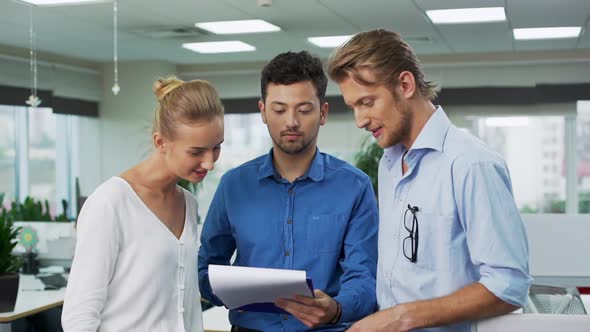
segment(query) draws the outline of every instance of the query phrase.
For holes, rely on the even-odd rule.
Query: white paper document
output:
[[[209,279],[213,293],[230,309],[238,308],[248,304],[259,303],[272,303],[279,298],[290,298],[295,294],[313,297],[313,294],[308,285],[305,271],[261,268],[219,265],[209,265]]]

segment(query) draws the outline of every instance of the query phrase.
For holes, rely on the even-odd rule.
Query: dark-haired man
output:
[[[313,329],[324,331],[342,331],[346,325],[373,312],[375,308],[375,282],[378,214],[375,196],[368,176],[347,163],[319,151],[316,144],[320,126],[326,123],[329,105],[325,102],[327,79],[320,60],[306,52],[286,52],[276,57],[262,70],[260,110],[273,142],[273,147],[269,153],[246,163],[226,173],[222,178],[208,213],[202,234],[199,255],[199,280],[202,296],[219,306],[223,304],[212,294],[208,276],[208,264],[229,264],[233,251],[237,250],[235,265],[242,266],[305,270],[316,288],[315,297],[297,296],[291,299],[279,299],[275,304],[290,314],[263,313],[230,311],[230,320],[234,331],[299,331]]]

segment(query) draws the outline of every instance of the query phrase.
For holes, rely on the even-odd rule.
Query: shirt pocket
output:
[[[309,215],[307,222],[307,239],[308,247],[314,251],[320,253],[332,253],[341,251],[342,247],[343,239],[346,226],[346,221],[344,215],[334,214],[322,214],[320,215]]]
[[[414,264],[404,257],[405,262],[419,268],[430,270],[449,270],[451,266],[450,264],[451,258],[451,236],[453,220],[452,214],[447,216],[425,211],[418,211],[416,214],[418,225],[418,239],[417,260]],[[402,250],[407,256],[411,256],[411,247],[409,239],[402,243]],[[410,222],[412,222],[408,216],[407,226],[411,228]],[[410,232],[406,232],[407,237]]]

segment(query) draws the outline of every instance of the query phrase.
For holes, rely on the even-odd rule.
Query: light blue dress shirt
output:
[[[368,176],[345,162],[326,154],[317,151],[310,167],[306,174],[290,183],[279,175],[273,166],[272,151],[268,154],[260,157],[227,172],[222,178],[211,205],[203,228],[199,253],[199,283],[202,296],[218,305],[223,305],[212,293],[208,277],[208,264],[229,264],[233,251],[238,249],[234,265],[242,266],[300,270],[307,270],[307,276],[313,279],[314,288],[320,289],[342,304],[341,324],[360,319],[376,310],[375,281],[376,270],[378,213],[376,199]],[[232,324],[262,331],[302,331],[307,329],[303,324],[292,316],[269,313],[241,312],[231,309],[229,318]],[[322,331],[342,331],[344,324],[323,327]]]
[[[385,150],[379,166],[379,254],[377,280],[377,296],[380,309],[385,309],[401,303],[433,298],[448,295],[469,284],[479,282],[500,299],[514,305],[521,306],[525,304],[531,280],[528,265],[528,243],[525,229],[514,200],[509,172],[503,159],[478,139],[452,125],[440,105],[420,133],[413,145],[404,157],[405,148],[401,143]],[[418,234],[417,262],[413,263],[404,256],[404,240],[409,234],[404,225],[411,229],[412,220],[410,211],[404,218],[408,205],[417,206]],[[463,322],[456,325],[423,330],[428,331],[470,331],[470,322]],[[411,255],[410,239],[405,242],[405,254]],[[409,168],[402,176],[402,157]]]

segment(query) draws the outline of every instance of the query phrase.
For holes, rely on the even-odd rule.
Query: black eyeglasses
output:
[[[403,239],[403,252],[405,257],[413,263],[417,262],[417,255],[419,235],[418,228],[418,221],[416,216],[416,212],[420,209],[416,206],[412,206],[408,203],[408,207],[404,214],[404,226],[410,235]],[[407,246],[406,243],[409,240],[411,247],[411,256],[406,251]],[[411,227],[408,227],[408,212],[412,213],[411,214]]]

